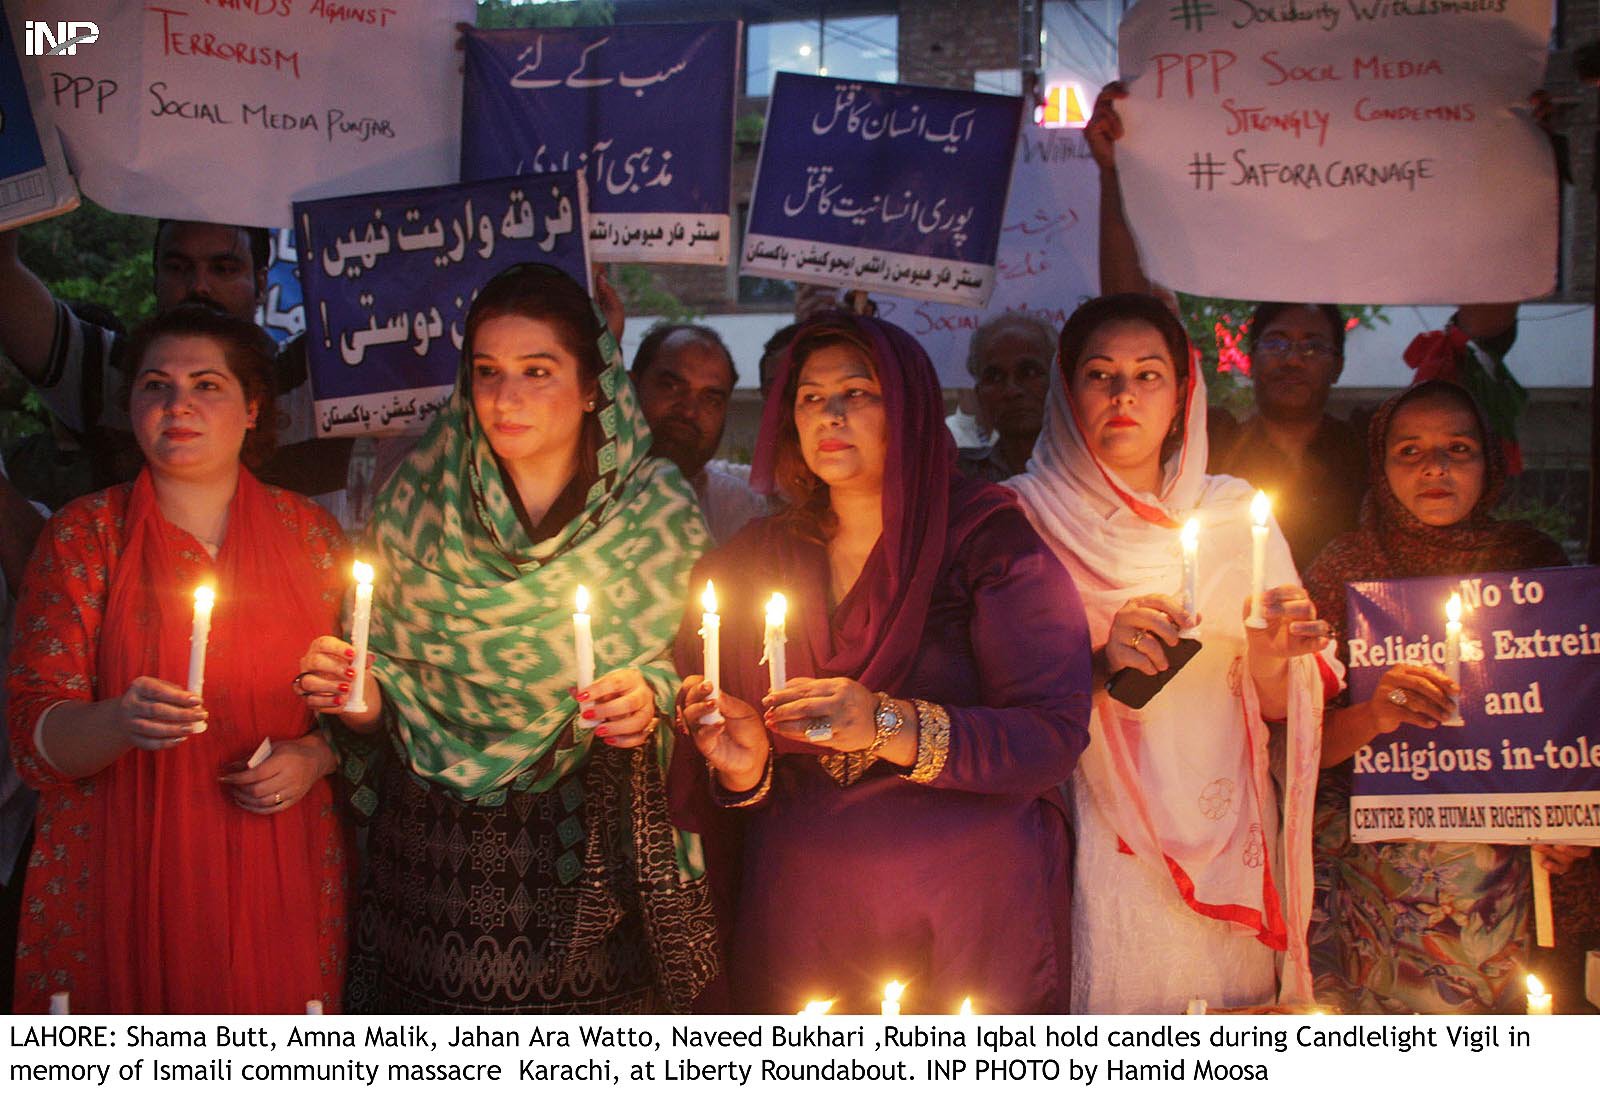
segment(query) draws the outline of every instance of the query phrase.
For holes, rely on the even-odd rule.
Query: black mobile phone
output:
[[[1176,645],[1163,645],[1168,661],[1168,669],[1152,676],[1130,667],[1125,667],[1113,674],[1106,684],[1109,696],[1134,709],[1143,708],[1193,657],[1203,647],[1198,639],[1180,637]]]

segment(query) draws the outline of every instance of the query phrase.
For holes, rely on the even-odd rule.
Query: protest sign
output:
[[[779,72],[773,86],[742,252],[741,272],[887,293],[982,308],[994,290],[996,256],[1022,105],[1020,98],[953,90],[841,80]]]
[[[28,32],[14,2],[9,10],[0,4],[0,231],[71,210],[78,205],[78,192],[64,161],[58,135],[32,63],[22,67]]]
[[[1351,835],[1358,842],[1400,839],[1467,842],[1600,844],[1600,659],[1600,568],[1585,567],[1357,583],[1349,589],[1349,679],[1353,701],[1370,698],[1387,668],[1403,663],[1447,667],[1446,602],[1457,591],[1462,597],[1460,727],[1421,728],[1407,723],[1359,749],[1353,759]]]
[[[1076,306],[1098,293],[1098,174],[1080,130],[1041,127],[1025,122],[1018,140],[995,264],[994,290],[985,310],[874,294],[880,317],[900,325],[917,338],[929,354],[947,388],[971,387],[973,380],[965,367],[972,334],[983,321],[1003,313],[1024,312],[1046,320],[1059,330]]]
[[[35,59],[81,186],[97,203],[122,213],[273,227],[290,224],[290,202],[365,191],[447,183],[458,177],[460,101],[456,22],[473,19],[473,0],[386,0],[382,6],[311,0],[214,4],[199,0],[152,0],[147,4],[94,5],[99,39],[68,54]],[[81,0],[34,0],[29,9],[35,19],[67,20],[83,17]]]
[[[572,172],[546,174],[295,204],[300,277],[305,296],[306,345],[314,395],[317,431],[320,436],[419,432],[447,402],[456,379],[467,312],[479,288],[499,271],[522,261],[556,265],[587,288],[589,269],[584,244],[584,193],[581,177]]]
[[[1527,97],[1544,80],[1551,15],[1550,0],[1180,0],[1142,0],[1122,22],[1119,57],[1129,96],[1117,106],[1127,129],[1117,154],[1126,212],[1150,278],[1178,290],[1223,297],[1356,303],[1442,303],[1526,300],[1554,288],[1558,225],[1557,185],[1550,143],[1530,117]]]
[[[672,262],[724,265],[728,262],[734,93],[738,69],[738,23],[722,22],[468,32],[466,39],[466,73],[462,137],[461,179],[470,180],[534,172],[577,171],[586,173],[590,203],[590,254],[598,261]]]

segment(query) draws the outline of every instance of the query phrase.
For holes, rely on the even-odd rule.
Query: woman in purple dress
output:
[[[835,1000],[837,1010],[876,1012],[887,981],[903,982],[907,1012],[950,1013],[969,995],[982,1013],[1062,1012],[1069,1005],[1070,839],[1059,791],[1085,745],[1090,685],[1089,643],[1081,602],[1065,570],[1034,533],[1010,492],[957,475],[938,380],[923,349],[904,331],[882,321],[840,315],[807,323],[789,346],[764,417],[751,481],[759,491],[780,490],[788,507],[751,525],[696,567],[695,591],[714,580],[721,609],[720,699],[703,679],[698,606],[686,615],[675,652],[684,682],[678,727],[700,752],[678,752],[672,786],[681,823],[707,835],[709,863],[733,909],[729,947],[731,1003],[736,1010],[792,1013],[811,1000]],[[763,657],[763,606],[774,591],[788,597],[787,686],[772,690]]]

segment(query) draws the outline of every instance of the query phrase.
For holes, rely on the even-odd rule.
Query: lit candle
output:
[[[573,619],[577,668],[577,687],[581,691],[591,685],[595,677],[595,661],[588,592],[585,586],[579,585],[576,592]],[[578,727],[593,728],[598,722],[585,720],[580,717]]]
[[[1526,978],[1527,993],[1526,1002],[1526,1014],[1531,1015],[1553,1015],[1553,999],[1551,994],[1547,992],[1538,977],[1530,973]]]
[[[710,699],[713,703],[721,697],[718,682],[720,675],[720,620],[716,595],[712,581],[708,580],[702,596],[703,613],[700,634],[703,639],[703,674],[705,679],[713,685]],[[721,723],[723,718],[715,706],[711,712],[702,717],[699,723],[705,725]]]
[[[961,1003],[957,1013],[962,1016],[969,1016],[974,1015],[974,1011],[971,997],[965,997]]]
[[[1199,528],[1198,519],[1191,517],[1184,525],[1180,533],[1180,543],[1182,550],[1183,610],[1193,619],[1198,613],[1197,589],[1198,585],[1198,550]],[[1198,637],[1198,626],[1181,631],[1180,635],[1186,637]]]
[[[48,1009],[48,1015],[70,1015],[70,1006],[69,993],[65,991],[59,991],[51,994]]]
[[[906,986],[898,981],[891,981],[885,986],[883,999],[881,1003],[881,1015],[888,1016],[897,1016],[901,1014],[900,1001]]]
[[[1271,513],[1270,503],[1265,493],[1259,490],[1251,503],[1252,532],[1252,562],[1251,613],[1245,624],[1250,628],[1265,629],[1267,624],[1264,614],[1266,548],[1269,531],[1268,523]]]
[[[1541,948],[1554,948],[1553,915],[1551,903],[1550,876],[1540,859],[1537,851],[1530,850],[1532,861],[1532,876],[1536,937],[1536,944]]]
[[[1460,594],[1456,592],[1448,600],[1446,606],[1445,675],[1460,687],[1461,683],[1461,628],[1462,602]],[[1451,700],[1451,714],[1441,723],[1445,726],[1457,727],[1465,725],[1459,707],[1459,695]]]
[[[769,666],[770,689],[775,692],[786,685],[786,633],[785,629],[786,609],[786,598],[780,593],[774,593],[766,607],[763,662]]]
[[[824,1015],[829,1013],[834,1004],[834,1000],[828,1000],[822,1001],[814,1000],[808,1002],[798,1014],[804,1016]]]
[[[371,566],[358,560],[353,563],[353,574],[356,581],[356,588],[352,626],[353,668],[355,676],[343,712],[365,712],[368,707],[364,697],[365,684],[367,676],[366,667],[373,587],[374,571]]]
[[[205,660],[215,596],[212,587],[202,585],[195,589],[188,673],[188,690],[193,694],[202,695],[204,683]],[[202,721],[193,726],[196,732],[204,731],[207,723]]]

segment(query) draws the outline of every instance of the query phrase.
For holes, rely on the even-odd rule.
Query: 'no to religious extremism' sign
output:
[[[1356,842],[1401,839],[1474,842],[1600,844],[1600,650],[1600,568],[1583,567],[1350,584],[1349,594],[1349,676],[1352,700],[1369,699],[1386,669],[1400,663],[1428,664],[1443,671],[1447,662],[1446,603],[1458,591],[1464,603],[1460,643],[1462,726],[1427,729],[1404,723],[1393,735],[1377,737],[1354,755],[1350,830]]]
[[[734,90],[737,70],[738,23],[726,22],[468,32],[460,176],[464,180],[553,171],[585,172],[591,206],[590,253],[596,260],[723,264],[728,263]]]
[[[994,290],[996,254],[1022,105],[1020,98],[961,91],[832,79],[781,72],[777,74],[769,106],[741,261],[742,273],[867,290],[981,308]]]
[[[575,173],[550,173],[497,180],[301,203],[295,206],[300,276],[305,296],[306,343],[319,436],[416,433],[448,402],[461,358],[466,315],[479,288],[500,270],[525,261],[557,266],[587,288],[590,272],[585,248],[583,179]]]
[[[1529,116],[1528,96],[1543,80],[1552,9],[1545,0],[1141,0],[1120,26],[1120,65],[1131,96],[1118,106],[1127,130],[1116,151],[1127,213],[1150,278],[1179,290],[1223,297],[1363,303],[1442,303],[1525,300],[1545,295],[1555,285],[1558,197],[1549,141]]]
[[[83,191],[117,213],[272,227],[288,225],[292,201],[383,189],[442,184],[458,178],[460,89],[455,23],[473,18],[473,0],[386,0],[382,6],[279,0],[223,5],[197,0],[150,0],[146,3],[86,4],[80,0],[33,0],[27,14],[45,21],[95,19],[100,37],[68,54],[34,58]]]

